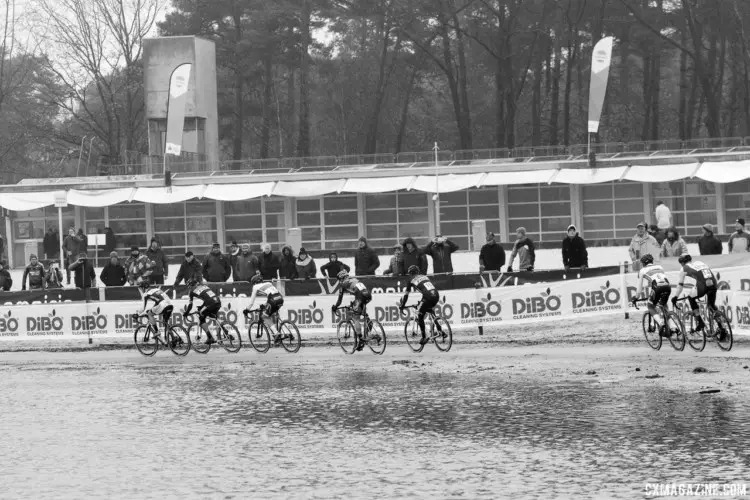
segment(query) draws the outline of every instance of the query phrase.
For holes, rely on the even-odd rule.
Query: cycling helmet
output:
[[[262,282],[263,280],[262,276],[258,274],[255,275],[250,278],[250,282],[253,286],[254,285]]]
[[[691,255],[687,254],[683,255],[682,255],[678,258],[678,262],[680,265],[684,265],[689,262],[693,260],[692,259]]]
[[[420,272],[419,267],[415,265],[412,265],[408,268],[407,273],[410,275],[415,275],[419,273]]]
[[[337,278],[340,280],[343,280],[347,278],[348,276],[348,272],[344,270],[342,270],[337,274]]]
[[[139,278],[136,283],[139,288],[144,290],[148,288],[149,288],[150,284],[148,281],[149,280],[144,280],[143,278]]]
[[[653,264],[654,260],[653,256],[650,254],[646,254],[641,257],[640,262],[641,262],[643,266],[647,266],[651,264]]]

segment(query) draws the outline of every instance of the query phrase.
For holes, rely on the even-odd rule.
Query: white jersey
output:
[[[150,311],[155,314],[161,314],[165,308],[172,305],[171,301],[166,293],[159,288],[151,288],[145,292],[143,296],[144,302],[144,311]]]
[[[638,277],[638,288],[637,292],[639,296],[643,289],[643,282],[646,281],[649,287],[654,288],[661,286],[669,286],[670,284],[662,266],[657,264],[651,264],[639,270]]]

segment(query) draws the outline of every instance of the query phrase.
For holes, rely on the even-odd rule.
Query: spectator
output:
[[[673,227],[667,230],[667,238],[663,243],[661,253],[662,257],[678,257],[682,255],[686,255],[688,252],[685,241],[680,237],[677,229]]]
[[[66,270],[67,284],[70,284],[70,273],[69,267],[73,262],[78,253],[79,243],[76,237],[75,229],[71,227],[68,232],[68,234],[65,238],[63,244],[63,250],[65,253],[64,257],[65,257],[64,265]]]
[[[51,227],[50,227],[44,237],[43,242],[43,247],[46,259],[52,259],[59,258],[60,249],[59,251],[60,244],[59,233]]]
[[[665,232],[658,228],[658,226],[651,224],[648,231],[651,236],[653,236],[660,248],[666,237]]]
[[[271,245],[267,243],[262,246],[262,252],[259,258],[259,263],[261,275],[264,280],[268,280],[277,279],[279,276],[280,260],[278,256],[272,253]]]
[[[742,218],[738,218],[735,223],[736,232],[731,235],[728,242],[728,247],[729,253],[741,253],[750,251],[750,236],[745,231],[745,220]]]
[[[79,252],[78,258],[74,263],[69,266],[69,269],[75,273],[74,282],[76,287],[83,289],[94,287],[96,286],[96,277],[93,265],[89,261],[85,252]]]
[[[397,244],[393,248],[393,254],[390,259],[389,266],[384,270],[383,275],[398,275],[398,263],[400,256],[402,252],[402,246]]]
[[[580,268],[584,271],[588,266],[588,254],[585,242],[578,234],[575,225],[570,225],[567,229],[567,237],[562,240],[562,254],[564,266],[566,271],[572,268]]]
[[[235,282],[245,281],[249,282],[252,276],[259,272],[259,262],[257,257],[251,252],[250,245],[245,243],[246,244],[242,244],[241,249],[233,259],[230,255],[230,263],[232,267],[232,275]]]
[[[315,278],[317,273],[317,267],[313,258],[306,251],[303,247],[301,247],[295,264],[296,266],[296,271],[299,279],[308,279]]]
[[[417,246],[415,242],[411,237],[407,237],[402,244],[402,251],[398,263],[398,275],[406,275],[409,268],[413,265],[417,266],[419,269],[421,274],[427,274],[427,269],[428,265],[426,257]]]
[[[526,231],[524,227],[519,227],[517,230],[517,239],[514,245],[508,264],[507,272],[512,272],[512,265],[517,254],[519,257],[519,269],[525,271],[533,271],[535,262],[535,246],[532,240],[526,236]]]
[[[28,277],[29,289],[32,290],[39,290],[44,289],[45,285],[44,279],[45,273],[43,265],[39,262],[37,256],[34,254],[30,254],[30,262],[28,266],[26,266],[23,276],[22,285],[22,290],[26,290],[26,283]]]
[[[355,266],[355,276],[372,276],[380,265],[380,262],[376,252],[368,246],[367,239],[363,236],[358,239],[358,249],[355,254],[354,260]]]
[[[127,274],[127,280],[130,285],[134,285],[139,278],[150,278],[154,264],[145,254],[141,254],[140,249],[136,246],[131,246],[131,255],[124,264]]]
[[[78,254],[80,255],[81,252],[88,252],[88,238],[86,234],[84,234],[83,229],[79,228],[77,233],[76,238],[78,242]]]
[[[105,245],[104,249],[105,253],[111,253],[115,251],[116,245],[116,239],[113,230],[109,227],[105,227]]]
[[[426,255],[432,257],[433,269],[433,273],[453,273],[453,268],[451,254],[459,249],[458,245],[439,234],[423,248],[422,252]]]
[[[502,272],[502,269],[506,261],[505,251],[502,246],[496,243],[495,234],[491,232],[489,232],[486,237],[486,244],[482,246],[479,256],[479,266],[480,272],[491,271],[497,271]]]
[[[48,269],[45,274],[45,285],[46,289],[59,289],[63,288],[63,276],[62,272],[59,267],[59,263],[57,261],[53,261],[50,265]]]
[[[203,282],[202,265],[194,256],[193,251],[187,251],[184,258],[177,275],[174,285],[175,286],[179,285],[184,280],[186,283],[192,280],[199,282]]]
[[[103,268],[100,274],[100,280],[104,286],[125,286],[127,273],[124,267],[120,263],[118,254],[113,250],[110,254],[110,258],[106,265]]]
[[[714,235],[712,224],[707,224],[702,225],[703,232],[703,236],[698,239],[700,255],[719,255],[723,253],[723,245],[720,239]]]
[[[662,201],[658,201],[657,206],[655,210],[655,215],[657,223],[658,228],[664,231],[672,227],[672,215],[670,210]]]
[[[639,222],[636,227],[637,233],[632,239],[629,248],[629,253],[633,266],[633,270],[639,270],[641,266],[640,259],[643,255],[650,254],[654,256],[660,255],[660,248],[655,238],[646,232],[646,222]]]
[[[203,264],[203,278],[208,282],[218,282],[222,283],[227,282],[231,274],[231,267],[229,261],[229,259],[222,254],[219,243],[213,243],[211,252],[206,257]]]
[[[0,290],[5,291],[10,291],[12,286],[13,282],[12,278],[10,274],[7,261],[4,259],[0,261]]]
[[[293,253],[292,247],[288,245],[284,245],[282,249],[279,270],[279,275],[280,279],[287,279],[289,280],[298,278],[298,274],[296,264],[296,259]]]
[[[164,284],[166,279],[168,278],[168,262],[159,242],[156,238],[151,238],[150,246],[146,253],[146,255],[154,264],[150,278],[151,284]]]
[[[337,253],[333,252],[329,254],[329,262],[321,267],[321,272],[324,276],[332,278],[336,278],[339,272],[342,270],[350,271],[350,267],[347,265],[339,261],[338,258]]]
[[[240,248],[237,241],[232,241],[229,247],[228,254],[229,261],[230,265],[230,269],[232,273],[234,272],[236,259],[240,252]],[[235,279],[234,281],[239,281]]]

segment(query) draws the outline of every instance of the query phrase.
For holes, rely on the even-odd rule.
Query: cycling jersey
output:
[[[248,307],[251,310],[257,297],[267,297],[267,301],[266,314],[270,316],[277,312],[283,304],[283,297],[278,289],[274,285],[269,282],[265,283],[261,283],[253,287],[253,290]]]
[[[716,287],[718,283],[711,269],[706,264],[701,261],[692,261],[684,265],[679,278],[679,282],[681,286],[684,286],[685,278],[690,278],[695,281],[696,288],[701,289]]]
[[[638,277],[638,286],[637,293],[639,297],[643,289],[643,282],[645,281],[650,288],[654,289],[663,286],[671,286],[661,265],[655,264],[651,264],[639,270]]]
[[[424,298],[430,298],[439,297],[439,293],[433,284],[427,276],[421,275],[416,275],[409,283],[407,287],[407,295],[412,290],[416,290],[420,292]]]
[[[353,306],[354,310],[361,311],[362,307],[371,301],[372,297],[370,292],[364,284],[355,278],[349,277],[342,281],[337,302],[335,308],[339,307],[345,293],[349,293],[353,295],[355,299]]]
[[[168,307],[172,306],[171,301],[166,293],[159,288],[153,288],[146,291],[143,296],[144,302],[143,310],[152,312],[155,314],[160,314]]]
[[[25,269],[22,284],[22,290],[26,290],[26,281],[28,276],[29,289],[33,290],[36,289],[44,289],[44,277],[45,271],[43,266],[39,263],[36,264],[29,264]]]
[[[219,297],[212,289],[205,285],[200,284],[196,286],[190,293],[190,306],[192,306],[193,300],[195,298],[201,299],[203,307],[208,307],[216,305],[221,305],[221,301]]]

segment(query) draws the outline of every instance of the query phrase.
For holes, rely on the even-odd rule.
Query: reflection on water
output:
[[[7,367],[0,368],[1,444],[0,477],[1,497],[52,498],[281,498],[379,498],[412,496],[515,497],[643,497],[645,482],[743,482],[749,468],[747,402],[648,388],[637,390],[596,383],[539,385],[487,375],[434,374],[334,369],[326,372],[302,367],[259,368],[246,361],[213,366],[115,364],[81,370],[49,365],[23,369]]]

